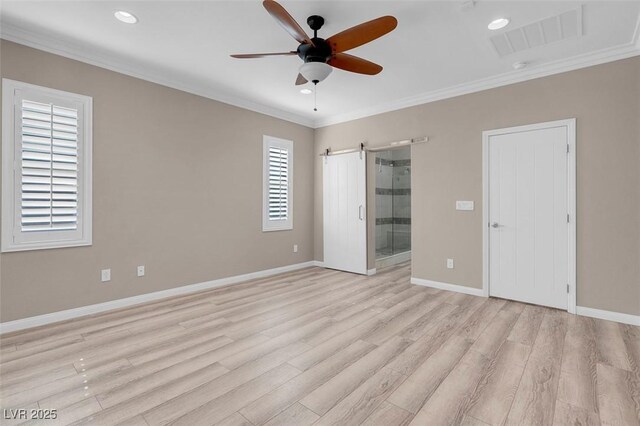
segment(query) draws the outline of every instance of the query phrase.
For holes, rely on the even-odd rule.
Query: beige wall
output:
[[[356,146],[365,139],[371,147],[392,141],[427,135],[431,139],[427,144],[412,146],[412,265],[414,277],[478,288],[482,287],[482,131],[573,117],[577,118],[577,210],[578,242],[577,253],[578,305],[638,315],[640,311],[640,57],[629,59],[400,110],[315,130],[315,154],[328,148],[337,149]],[[315,156],[315,258],[322,261],[322,161]],[[474,200],[476,208],[473,212],[455,212],[455,200]],[[373,238],[375,204],[369,199],[369,237]],[[369,268],[375,265],[373,244],[369,244]],[[446,269],[446,258],[455,258],[456,269]],[[373,197],[373,189],[369,187],[368,196]]]
[[[2,41],[0,53],[2,77],[92,96],[94,109],[93,228],[93,246],[1,254],[0,321],[7,321],[260,270],[313,260],[313,130],[305,127],[8,42]],[[294,231],[261,232],[262,174],[262,134],[294,140]],[[101,268],[112,268],[112,282],[100,283]],[[136,278],[136,265],[146,265],[146,277]],[[299,244],[299,253],[292,253],[293,244]]]
[[[4,41],[0,45],[1,76],[94,97],[94,183],[93,246],[0,254],[0,321],[7,321],[269,268],[322,258],[322,184],[320,151],[354,146],[365,139],[371,145],[428,134],[430,143],[412,147],[413,277],[481,288],[482,268],[481,131],[572,117],[578,118],[578,305],[640,315],[640,57],[405,109],[315,130],[308,128]],[[262,134],[295,140],[294,231],[261,233],[262,167]],[[460,198],[477,201],[475,212],[455,212],[453,203]],[[369,240],[374,241],[374,187],[369,185]],[[112,268],[112,282],[100,284],[100,268]],[[147,276],[137,279],[135,267],[144,263]],[[446,270],[445,258],[455,257],[456,269]],[[373,243],[369,246],[369,267],[375,266]],[[299,253],[292,253],[292,244],[299,244]]]

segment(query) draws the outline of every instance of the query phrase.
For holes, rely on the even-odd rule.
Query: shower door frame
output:
[[[381,267],[403,262],[411,259],[412,245],[412,240],[408,250],[398,253],[394,253],[395,235],[392,236],[391,241],[392,248],[391,250],[391,254],[378,257],[377,240],[377,234],[376,229],[378,216],[377,209],[374,209],[374,220],[372,221],[374,225],[373,239],[374,253],[376,267]],[[412,160],[412,146],[398,146],[396,147],[391,147],[382,151],[377,151],[375,158],[379,158],[378,155],[384,152],[400,150],[401,149],[409,149],[409,160]],[[395,262],[390,262],[386,265],[384,261],[390,259],[397,257],[403,257],[403,254],[406,259],[403,258]],[[394,218],[394,196],[392,192],[391,206],[392,212],[391,217]],[[374,191],[374,196],[376,199],[379,195],[376,193],[377,185],[376,180],[373,181]],[[409,200],[411,207],[413,203],[412,190],[409,195]],[[392,223],[392,233],[395,233],[394,223]],[[411,223],[409,226],[411,236],[412,228]],[[374,166],[377,167],[377,166],[374,159]],[[392,172],[392,182],[394,177]],[[392,190],[393,192],[393,182],[392,184]],[[408,187],[411,188],[412,184]]]

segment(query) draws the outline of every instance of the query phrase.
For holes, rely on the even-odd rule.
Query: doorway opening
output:
[[[376,269],[408,261],[411,259],[411,146],[377,152],[375,160],[376,173],[375,186],[375,215],[376,219],[375,226]]]

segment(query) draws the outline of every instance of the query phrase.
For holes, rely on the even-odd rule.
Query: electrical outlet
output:
[[[299,245],[295,244],[293,246],[293,252],[296,253],[298,252],[298,246]]]
[[[144,276],[145,274],[145,266],[143,265],[137,267],[137,276],[140,277]]]
[[[111,280],[111,269],[104,269],[102,270],[101,271],[101,281],[103,282],[107,282]]]
[[[449,269],[453,269],[454,267],[454,260],[450,258],[448,258],[447,261],[447,268]]]

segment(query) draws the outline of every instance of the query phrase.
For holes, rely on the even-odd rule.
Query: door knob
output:
[[[491,225],[492,228],[498,228],[500,226],[497,222],[493,222]]]

